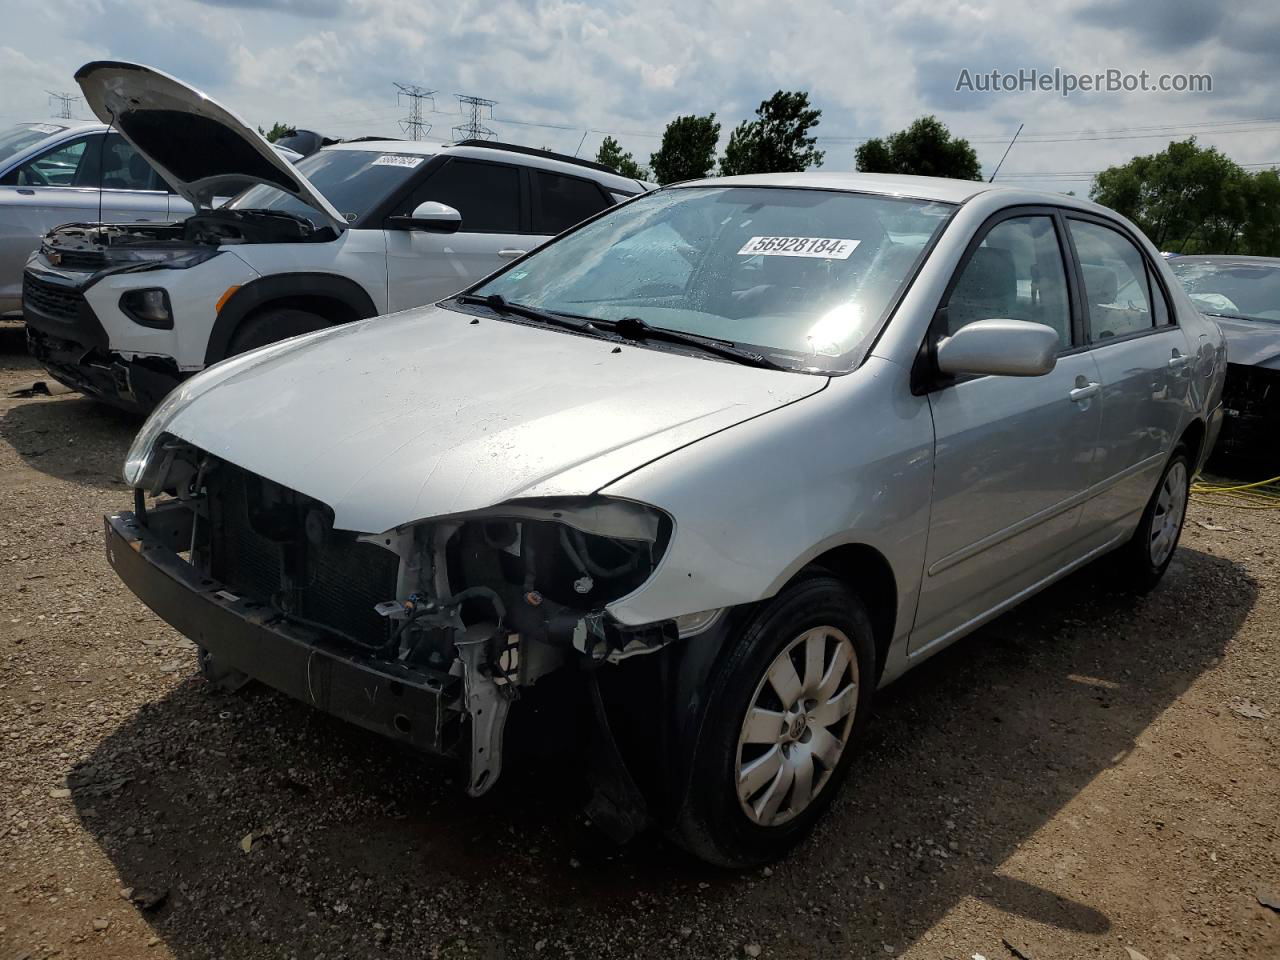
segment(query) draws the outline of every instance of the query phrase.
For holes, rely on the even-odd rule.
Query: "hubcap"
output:
[[[1161,566],[1174,550],[1184,519],[1188,487],[1186,466],[1181,462],[1177,462],[1171,468],[1165,478],[1157,495],[1156,505],[1151,524],[1149,553],[1152,564],[1157,567]]]
[[[831,626],[819,626],[800,635],[783,649],[760,680],[741,724],[736,767],[736,786],[741,807],[752,821],[765,827],[786,823],[806,809],[827,783],[846,746],[854,720],[858,694],[858,667],[853,645],[843,632]]]

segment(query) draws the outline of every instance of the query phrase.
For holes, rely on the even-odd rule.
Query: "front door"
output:
[[[1062,349],[1054,370],[1045,376],[1024,378],[995,376],[967,378],[932,392],[929,397],[935,430],[934,489],[920,599],[910,649],[913,654],[966,631],[1069,563],[1081,535],[1078,525],[1084,500],[1097,471],[1095,456],[1101,428],[1100,379],[1093,357],[1082,342],[1073,314],[1060,221],[1051,211],[1015,212],[990,225],[957,270],[934,335],[942,338],[970,322],[997,317],[1044,323],[1058,331]]]
[[[385,230],[388,264],[389,309],[393,311],[438,301],[473,283],[531,249],[532,237],[522,232],[522,224],[527,221],[523,199],[521,168],[510,165],[454,157],[430,175],[393,213],[406,215],[423,202],[436,201],[458,209],[462,219],[458,232],[450,234],[396,229]]]

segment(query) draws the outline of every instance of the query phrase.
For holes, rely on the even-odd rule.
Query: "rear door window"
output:
[[[591,181],[535,169],[531,169],[533,188],[533,233],[544,235],[555,235],[611,205],[599,188]]]
[[[105,189],[132,190],[165,190],[163,182],[141,154],[119,134],[109,133],[102,147],[101,162],[101,186]],[[96,161],[97,157],[90,157],[90,163]]]
[[[1137,247],[1119,231],[1092,222],[1068,219],[1069,228],[1080,266],[1084,287],[1085,308],[1092,343],[1153,329],[1154,321],[1146,262]]]

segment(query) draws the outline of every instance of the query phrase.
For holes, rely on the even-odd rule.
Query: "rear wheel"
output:
[[[875,684],[875,648],[870,622],[862,603],[834,578],[819,576],[790,586],[749,623],[710,682],[707,712],[695,754],[688,798],[678,824],[676,840],[700,858],[723,866],[742,867],[778,859],[805,836],[830,803],[851,761],[851,743],[867,720]]]
[[[1171,562],[1182,532],[1190,489],[1191,467],[1186,448],[1180,447],[1174,451],[1146,508],[1134,536],[1116,557],[1129,587],[1139,592],[1148,592],[1158,584]]]
[[[234,356],[262,346],[292,337],[322,329],[331,325],[324,317],[299,309],[282,307],[267,309],[251,316],[242,322],[230,341],[227,356]]]

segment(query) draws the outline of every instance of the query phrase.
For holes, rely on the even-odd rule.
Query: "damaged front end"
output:
[[[521,500],[459,515],[427,519],[375,535],[335,529],[330,507],[165,434],[158,439],[137,482],[138,512],[107,517],[108,555],[120,575],[145,602],[201,646],[204,670],[211,679],[255,678],[339,716],[433,753],[456,758],[467,767],[467,792],[478,796],[492,787],[501,773],[503,730],[512,701],[548,674],[561,669],[588,669],[659,649],[679,635],[674,621],[638,628],[623,627],[608,614],[606,606],[641,587],[659,563],[671,534],[671,519],[651,506],[598,496],[551,500]],[[144,491],[173,498],[144,508]]]

